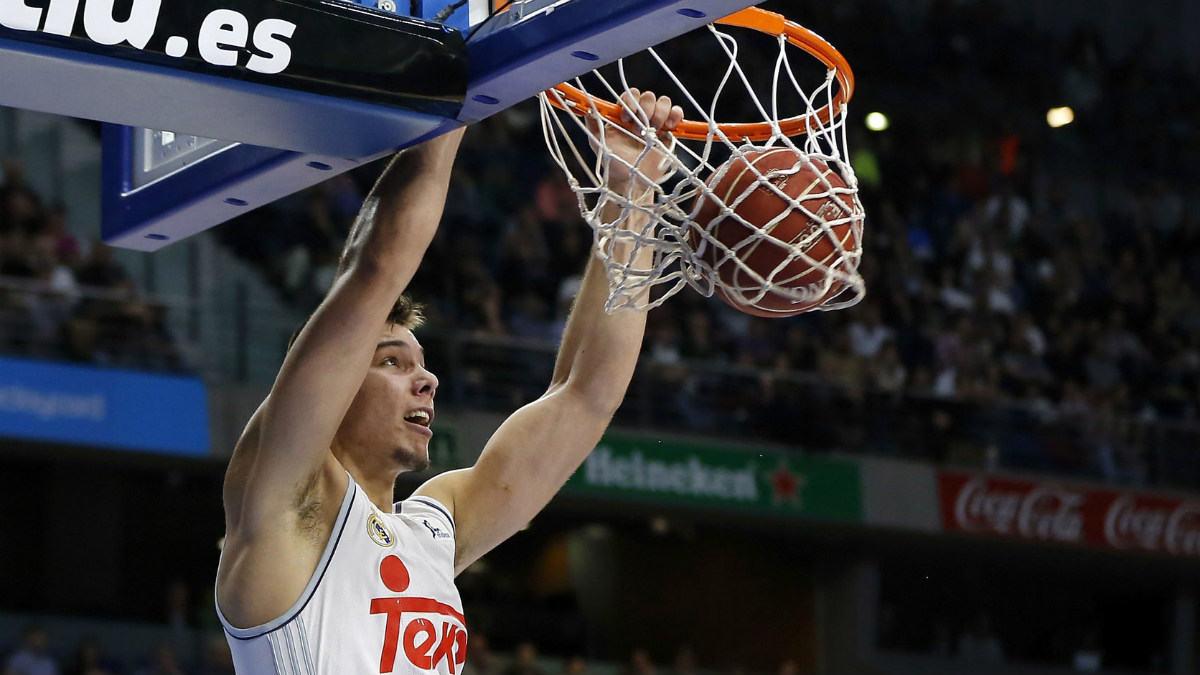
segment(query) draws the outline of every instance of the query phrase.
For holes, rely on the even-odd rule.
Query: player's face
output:
[[[422,470],[429,467],[428,444],[433,432],[428,428],[434,417],[434,398],[438,384],[437,378],[426,369],[423,350],[411,331],[397,326],[389,326],[377,344],[368,373],[338,432],[340,442],[372,457],[383,457],[390,467],[405,470]]]

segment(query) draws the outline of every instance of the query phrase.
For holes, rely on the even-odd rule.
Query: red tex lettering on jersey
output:
[[[401,618],[406,613],[437,614],[453,618],[457,623],[443,620],[440,628],[428,618],[411,619],[402,631],[404,653],[412,665],[423,670],[432,670],[445,658],[451,675],[456,675],[458,666],[465,662],[467,637],[463,615],[450,606],[432,599],[407,597],[372,598],[371,613],[388,615],[380,664],[380,674],[393,672],[401,637]],[[410,585],[409,572],[399,557],[390,554],[381,561],[379,571],[381,580],[391,591],[403,593]]]

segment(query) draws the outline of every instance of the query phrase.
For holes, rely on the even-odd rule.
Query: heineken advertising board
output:
[[[566,492],[579,495],[657,501],[676,505],[740,510],[832,520],[857,522],[862,520],[861,480],[857,464],[851,461],[800,457],[779,452],[724,445],[649,439],[619,434],[611,434],[605,437],[566,485]]]

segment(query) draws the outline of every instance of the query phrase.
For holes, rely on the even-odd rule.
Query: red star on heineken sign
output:
[[[786,502],[800,505],[801,501],[799,492],[805,481],[804,477],[794,474],[786,462],[781,460],[777,469],[768,477],[774,488],[773,502],[777,504]]]

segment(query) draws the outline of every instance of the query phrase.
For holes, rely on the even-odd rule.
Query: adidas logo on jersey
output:
[[[451,535],[441,529],[430,524],[428,520],[423,520],[423,525],[430,530],[431,534],[435,539],[444,538],[450,538]]]

